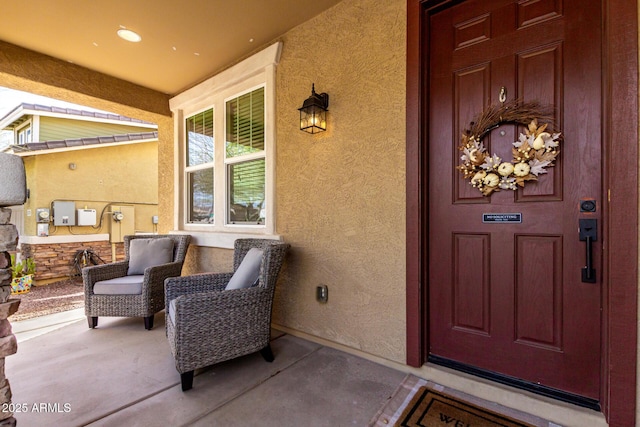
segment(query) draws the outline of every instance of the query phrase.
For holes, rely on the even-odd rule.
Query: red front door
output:
[[[601,294],[603,226],[598,222],[597,239],[592,245],[592,266],[595,270],[595,283],[583,282],[582,271],[586,264],[586,243],[578,238],[579,219],[600,219],[602,211],[601,164],[601,3],[596,1],[572,0],[557,1],[469,0],[431,14],[428,29],[429,57],[428,150],[429,245],[429,302],[428,306],[429,358],[433,361],[471,368],[497,377],[524,381],[529,386],[556,390],[598,401],[600,397],[601,359]],[[554,108],[556,127],[564,136],[554,168],[549,166],[536,182],[527,182],[523,190],[502,190],[485,197],[454,169],[461,163],[460,136],[474,117],[491,104],[499,104],[501,90],[508,100],[536,101]],[[488,152],[511,162],[513,143],[525,129],[504,123],[482,139]],[[522,222],[482,222],[486,214],[505,219],[504,213]],[[580,211],[582,200],[595,200],[595,212]]]

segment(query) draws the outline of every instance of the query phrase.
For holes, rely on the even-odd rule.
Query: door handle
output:
[[[593,266],[593,258],[592,243],[597,241],[597,219],[579,219],[579,239],[586,242],[586,266],[582,268],[582,282],[589,283],[596,283],[596,271]]]

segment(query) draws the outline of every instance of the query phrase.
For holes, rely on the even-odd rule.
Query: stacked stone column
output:
[[[27,198],[26,179],[24,164],[20,157],[5,153],[0,153],[0,427],[15,426],[17,421],[13,416],[11,401],[12,396],[9,383],[5,375],[5,357],[17,352],[17,340],[13,334],[8,318],[17,311],[20,303],[20,299],[11,299],[11,285],[12,277],[10,252],[16,251],[18,242],[18,231],[14,224],[10,224],[12,210],[7,206],[21,205],[25,203]]]
[[[16,421],[11,410],[11,392],[9,382],[5,375],[5,357],[16,353],[17,349],[16,337],[12,333],[12,329],[8,317],[17,311],[20,303],[20,299],[11,299],[11,283],[12,279],[10,251],[15,251],[18,243],[18,232],[14,224],[10,224],[11,212],[10,208],[0,208],[0,409],[0,427],[15,426]]]

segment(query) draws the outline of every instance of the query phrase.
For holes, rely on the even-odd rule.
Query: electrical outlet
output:
[[[316,292],[316,300],[322,303],[327,303],[328,301],[328,287],[325,285],[321,285],[317,287]]]

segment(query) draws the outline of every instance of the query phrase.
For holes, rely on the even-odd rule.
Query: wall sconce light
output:
[[[326,131],[326,117],[329,99],[329,95],[326,93],[316,94],[314,84],[312,84],[312,91],[311,96],[304,101],[303,106],[299,108],[300,114],[300,129],[311,134]]]

